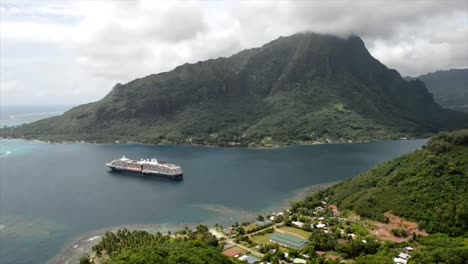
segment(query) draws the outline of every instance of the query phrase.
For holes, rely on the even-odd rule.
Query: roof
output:
[[[401,253],[397,256],[400,258],[405,259],[409,259],[410,257],[411,256],[405,253]]]
[[[268,220],[263,220],[265,221],[257,221],[254,223],[258,226],[263,226],[267,225],[272,224],[272,221]]]
[[[298,226],[302,226],[305,224],[303,222],[299,221],[294,221],[292,222],[291,223]]]
[[[244,261],[245,261],[250,264],[260,261],[261,260],[257,258],[252,256],[245,255],[237,259]]]
[[[242,253],[238,252],[239,251],[231,251],[229,252],[225,252],[222,254],[229,257],[233,257]]]
[[[307,243],[308,245],[308,241],[297,237],[285,234],[273,233],[270,238],[271,241],[274,242],[282,244],[287,245],[294,248],[303,248]]]
[[[295,258],[293,262],[293,263],[297,263],[302,264],[303,263],[307,263],[307,261],[303,259],[297,258]]]
[[[407,264],[408,261],[404,259],[398,258],[394,258],[393,260],[395,264]]]

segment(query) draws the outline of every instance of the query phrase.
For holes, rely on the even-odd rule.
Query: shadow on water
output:
[[[138,181],[148,183],[152,183],[150,182],[162,184],[179,185],[183,184],[183,179],[182,181],[178,181],[167,179],[161,177],[135,174],[128,174],[128,173],[108,171],[109,172],[107,172],[109,176],[117,178],[117,179]]]

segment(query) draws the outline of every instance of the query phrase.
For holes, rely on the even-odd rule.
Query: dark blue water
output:
[[[338,181],[356,176],[381,162],[415,150],[424,144],[425,140],[398,141],[362,144],[297,146],[268,150],[181,146],[105,145],[79,144],[51,144],[19,140],[0,140],[0,263],[43,263],[58,254],[64,246],[81,233],[110,226],[137,223],[141,224],[156,223],[160,224],[209,223],[217,222],[227,225],[242,217],[242,211],[254,211],[271,210],[294,195],[296,191],[306,186]],[[184,182],[172,182],[109,173],[104,164],[123,155],[135,159],[156,157],[182,166],[185,178]]]

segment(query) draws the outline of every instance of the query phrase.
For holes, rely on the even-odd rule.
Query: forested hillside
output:
[[[171,71],[152,75],[123,84],[117,84],[107,96],[100,101],[76,107],[62,115],[14,128],[0,130],[0,136],[34,138],[55,141],[69,140],[107,142],[179,143],[251,146],[269,146],[300,143],[327,142],[350,142],[430,135],[439,131],[468,127],[468,115],[441,108],[419,80],[405,81],[396,70],[390,69],[371,56],[362,40],[355,35],[347,38],[309,33],[303,33],[277,39],[261,47],[243,51],[228,58],[221,58],[180,66]]]
[[[385,222],[384,213],[389,212],[413,221],[418,222],[420,227],[430,233],[443,233],[453,236],[459,236],[468,235],[468,130],[455,131],[457,132],[439,134],[430,139],[425,148],[384,163],[373,169],[357,177],[334,186],[305,201],[305,205],[313,208],[313,201],[326,197],[330,202],[338,204],[340,208],[352,210],[362,216]]]
[[[468,69],[452,69],[448,70],[443,70],[425,74],[412,78],[411,76],[406,78],[410,80],[418,79],[424,82],[427,88],[434,96],[435,101],[445,107],[461,111],[468,112]]]

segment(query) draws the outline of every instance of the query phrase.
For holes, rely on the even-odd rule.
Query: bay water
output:
[[[49,144],[37,141],[2,139],[0,143],[0,263],[45,263],[59,253],[65,246],[84,233],[113,226],[136,224],[184,225],[197,223],[230,225],[236,221],[252,220],[260,212],[270,212],[284,206],[300,191],[309,186],[317,186],[352,178],[384,161],[415,150],[425,144],[426,140],[391,141],[360,144],[349,144],[302,146],[294,146],[271,149],[254,149],[164,145],[154,146],[131,144]],[[110,173],[105,163],[124,155],[131,159],[156,158],[182,166],[184,173],[184,181],[179,182]]]

